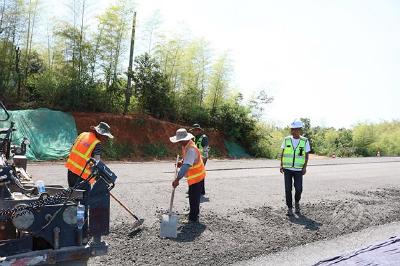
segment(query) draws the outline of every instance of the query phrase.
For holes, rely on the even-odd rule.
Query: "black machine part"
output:
[[[7,129],[0,129],[0,134],[2,138],[0,138],[0,152],[5,155],[5,157],[7,160],[11,158],[11,148],[12,136],[12,132],[17,130],[14,127],[14,122],[11,122],[10,125],[11,126]],[[1,135],[5,135],[4,137]]]
[[[103,162],[90,159],[86,165],[91,167],[91,175],[73,188],[65,189],[59,186],[56,191],[51,191],[50,187],[46,186],[46,193],[41,194],[39,198],[28,203],[16,204],[12,209],[0,209],[0,218],[9,217],[10,219],[6,220],[7,226],[16,228],[21,232],[8,240],[0,240],[1,251],[0,256],[4,256],[8,259],[17,256],[21,258],[30,254],[29,252],[44,252],[54,254],[55,261],[60,261],[65,260],[72,255],[69,251],[72,247],[79,248],[82,258],[85,257],[104,255],[107,251],[107,244],[103,241],[101,241],[101,237],[109,233],[110,208],[110,196],[108,192],[114,187],[114,183],[117,177]],[[77,228],[76,213],[78,201],[85,206],[85,217],[89,216],[82,230]],[[91,188],[90,193],[85,193],[83,190],[79,200],[73,196],[80,186],[92,180],[96,181]],[[31,243],[42,243],[48,243],[42,247]]]
[[[24,157],[18,166],[13,159],[17,155],[21,156],[25,155],[29,141],[25,138],[20,147],[11,145],[12,134],[15,130],[13,121],[8,129],[0,129],[0,170],[1,174],[0,183],[0,250],[1,262],[23,262],[30,258],[38,259],[37,255],[42,254],[44,260],[40,263],[54,264],[58,262],[80,259],[86,260],[90,257],[107,254],[107,244],[101,241],[101,237],[109,233],[110,208],[110,197],[108,192],[114,187],[114,183],[117,177],[103,162],[98,162],[91,158],[87,163],[92,169],[92,173],[89,178],[72,188],[67,188],[46,186],[46,193],[39,194],[36,188],[19,180],[18,168],[25,168],[26,162]],[[89,217],[81,230],[77,226],[77,207],[78,201],[85,206],[85,218]],[[2,102],[0,100],[0,121],[9,121],[10,115]],[[86,193],[78,188],[84,183],[93,183],[92,179],[96,181]],[[15,196],[18,192],[19,196]]]
[[[113,188],[114,188],[117,177],[102,161],[98,161],[94,158],[90,158],[87,162],[85,168],[84,168],[85,170],[88,165],[91,167],[91,174],[86,181],[90,181],[93,177],[97,180],[101,179],[102,180],[107,184],[109,192]],[[82,175],[84,169],[81,174]]]
[[[10,117],[10,116],[5,106],[4,106],[3,102],[0,101],[0,121],[7,121]]]
[[[11,152],[15,155],[25,155],[27,150],[27,147],[29,147],[30,143],[29,139],[25,137],[24,137],[20,145],[21,146],[13,145],[11,147]]]
[[[16,216],[24,214],[24,210],[37,210],[46,205],[60,204],[62,202],[67,203],[69,200],[73,200],[72,196],[74,191],[83,186],[84,183],[92,182],[90,180],[96,180],[96,182],[92,189],[90,194],[95,194],[96,184],[103,186],[105,190],[110,191],[115,185],[115,181],[117,177],[103,162],[94,160],[94,158],[90,158],[87,162],[85,168],[89,166],[91,167],[91,173],[87,179],[82,181],[71,188],[61,190],[57,193],[51,196],[46,193],[41,194],[38,199],[26,205],[21,205],[11,209],[0,209],[0,217],[4,216],[12,218]],[[7,187],[7,184],[11,182],[15,185],[22,188],[27,192],[33,192],[36,188],[25,188],[12,173],[12,167],[6,166],[0,172],[0,176],[4,176],[0,181],[2,181],[3,186]]]

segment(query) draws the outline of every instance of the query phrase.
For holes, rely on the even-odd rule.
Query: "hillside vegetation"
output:
[[[0,97],[10,109],[21,109],[43,107],[72,112],[98,112],[118,114],[143,114],[178,124],[189,125],[199,122],[203,127],[214,129],[224,134],[225,138],[240,144],[253,156],[275,158],[279,152],[281,139],[289,132],[259,121],[273,99],[264,88],[234,88],[233,83],[233,65],[228,52],[216,53],[207,41],[190,37],[190,33],[180,34],[175,33],[163,34],[158,31],[160,21],[157,15],[146,21],[138,21],[135,41],[141,40],[142,47],[134,58],[132,70],[128,72],[129,46],[135,6],[131,0],[116,0],[102,12],[88,16],[89,0],[71,0],[70,5],[64,6],[70,13],[63,19],[43,20],[43,11],[40,0],[21,1],[9,0],[0,3]],[[382,155],[400,155],[399,121],[376,124],[360,124],[351,129],[341,129],[310,127],[310,120],[304,119],[308,122],[305,134],[311,139],[314,153],[325,155],[350,156],[372,156],[380,149]],[[238,89],[257,91],[246,101]]]

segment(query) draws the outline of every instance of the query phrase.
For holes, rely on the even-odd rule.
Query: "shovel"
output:
[[[142,225],[144,221],[144,219],[140,219],[124,204],[118,199],[110,192],[109,191],[110,196],[126,210],[135,220],[134,224],[133,225],[133,229],[135,229]]]
[[[170,203],[169,214],[165,215],[162,216],[162,219],[160,227],[160,237],[163,238],[176,238],[177,236],[177,217],[176,215],[172,213],[173,203],[174,198],[175,188],[173,188],[171,196]],[[179,159],[179,155],[177,155],[175,167],[175,179],[177,176],[177,166]]]

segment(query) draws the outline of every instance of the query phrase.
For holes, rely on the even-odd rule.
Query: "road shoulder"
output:
[[[391,237],[400,235],[400,222],[394,222],[383,225],[370,227],[360,231],[338,237],[334,239],[314,242],[269,255],[256,258],[234,264],[236,266],[274,265],[312,265],[324,259],[327,259],[332,257],[349,253],[353,251],[388,239]]]

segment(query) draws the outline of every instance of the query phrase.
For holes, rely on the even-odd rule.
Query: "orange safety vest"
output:
[[[69,156],[67,161],[65,165],[70,171],[78,175],[82,175],[82,179],[87,179],[91,172],[89,166],[86,167],[84,172],[82,173],[87,161],[90,157],[96,145],[100,142],[96,136],[93,132],[84,132],[79,135],[72,148]]]
[[[190,140],[188,144],[182,149],[183,159],[185,156],[186,152],[188,148],[194,148],[197,154],[197,161],[195,161],[193,165],[189,168],[186,174],[187,180],[189,186],[200,182],[205,178],[206,174],[205,167],[202,158],[201,154],[195,143],[191,140]]]

